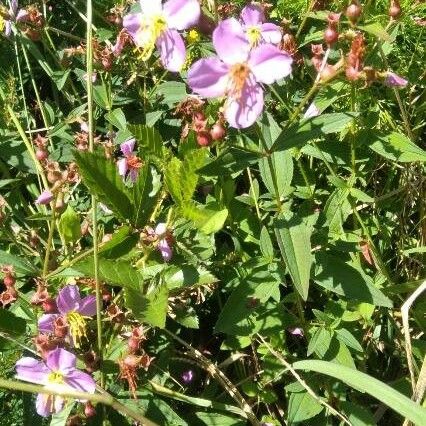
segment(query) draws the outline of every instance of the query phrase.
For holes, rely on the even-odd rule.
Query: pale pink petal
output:
[[[38,394],[36,400],[36,413],[43,417],[47,417],[51,415],[54,411],[53,402],[54,404],[54,399],[52,395],[46,394]]]
[[[167,262],[171,259],[172,255],[172,250],[168,243],[166,238],[164,238],[159,240],[157,247],[160,252],[162,256],[164,261]]]
[[[160,54],[162,65],[168,70],[172,72],[179,72],[182,68],[185,63],[186,57],[186,50],[184,42],[181,35],[175,30],[165,30],[160,36],[155,43]]]
[[[162,222],[160,223],[158,223],[155,229],[155,234],[159,236],[165,234],[165,233],[167,230],[167,224]]]
[[[53,403],[53,413],[59,413],[64,407],[65,403],[65,399],[59,396],[55,396]]]
[[[123,26],[127,31],[133,39],[135,42],[137,38],[137,34],[140,28],[142,20],[142,14],[138,13],[136,14],[129,14],[124,16],[123,19]]]
[[[246,62],[250,48],[250,44],[246,37],[245,33],[241,24],[235,18],[231,18],[221,21],[213,33],[213,44],[218,55],[222,61],[229,65]]]
[[[317,116],[321,114],[321,113],[320,109],[316,106],[314,102],[312,102],[306,111],[303,117],[304,118],[312,118]]]
[[[210,98],[211,97],[219,97],[224,95],[226,91],[228,83],[228,74],[229,70],[228,66],[221,61],[216,57],[211,57],[213,58],[202,59],[194,63],[188,71],[188,84],[194,92],[204,97]]]
[[[135,143],[135,139],[133,138],[131,139],[130,139],[120,145],[121,153],[122,151],[123,155],[127,157],[132,155],[134,150]]]
[[[71,311],[75,311],[78,307],[81,300],[79,289],[77,285],[67,285],[59,291],[57,299],[57,305],[58,309],[61,314],[65,314]]]
[[[49,204],[52,200],[53,200],[54,196],[52,192],[48,190],[44,190],[36,200],[35,202],[36,204],[45,205]]]
[[[243,21],[245,25],[250,26],[258,25],[259,24],[263,22],[264,22],[265,18],[263,7],[259,5],[254,4],[250,4],[246,6],[245,6],[242,11],[240,16]]]
[[[117,161],[118,172],[120,176],[125,177],[128,170],[127,162],[127,158],[121,158],[121,159]]]
[[[75,369],[76,363],[76,356],[70,352],[69,352],[61,348],[57,348],[51,351],[50,351],[46,359],[46,365],[53,371],[62,373],[63,375],[67,375],[71,373]]]
[[[385,81],[385,85],[389,86],[390,87],[405,87],[408,83],[408,81],[400,76],[392,72],[388,72]]]
[[[163,11],[166,17],[167,24],[169,28],[180,30],[187,29],[197,24],[200,16],[201,11],[200,6],[198,0],[168,0],[163,7]]]
[[[58,314],[43,314],[38,321],[38,328],[39,332],[48,334],[54,332],[54,323],[56,319],[61,316]]]
[[[282,32],[280,27],[279,26],[272,23],[265,23],[260,26],[261,33],[262,37],[265,42],[274,44],[278,44],[281,42],[282,36]]]
[[[29,13],[24,9],[20,9],[17,14],[15,20],[18,22],[22,22],[27,21],[27,20],[29,17]]]
[[[82,372],[78,370],[74,370],[67,374],[64,379],[65,383],[77,391],[90,393],[93,394],[96,389],[96,384],[93,378],[89,374]]]
[[[257,81],[266,84],[270,84],[287,76],[291,73],[292,58],[287,53],[283,52],[276,47],[270,44],[265,44],[257,47],[251,52],[248,63]]]
[[[129,172],[129,178],[132,183],[135,183],[137,180],[139,174],[138,169],[131,169]]]
[[[141,10],[144,15],[149,16],[158,15],[162,13],[162,8],[163,8],[162,4],[162,0],[140,0],[140,2]]]
[[[16,370],[16,378],[20,380],[26,381],[31,383],[40,384],[44,385],[47,381],[47,378],[50,372],[49,368],[43,362],[30,357],[24,357],[17,361],[15,366]]]
[[[228,99],[225,106],[225,117],[231,127],[238,128],[246,128],[252,125],[257,119],[263,111],[264,101],[263,91],[260,86],[252,81],[246,83],[241,95],[240,99]]]
[[[92,295],[90,295],[84,298],[83,298],[79,304],[78,311],[81,315],[89,317],[96,315],[96,296]]]

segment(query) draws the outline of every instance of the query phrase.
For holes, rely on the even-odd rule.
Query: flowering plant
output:
[[[78,0],[52,1],[9,0],[0,4],[0,364],[0,420],[19,425],[38,421],[69,426],[84,424],[193,425],[424,424],[424,307],[425,187],[424,180],[425,146],[421,138],[425,123],[423,4],[406,0],[348,1],[144,0],[108,1]]]

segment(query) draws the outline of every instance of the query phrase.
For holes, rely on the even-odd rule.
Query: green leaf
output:
[[[260,238],[260,248],[262,253],[264,257],[273,259],[274,255],[274,251],[272,241],[268,231],[266,227],[264,226],[261,231]]]
[[[330,346],[331,340],[333,335],[331,331],[323,327],[321,327],[316,329],[312,337],[309,341],[307,352],[307,356],[309,356],[315,352],[321,359],[325,354]]]
[[[307,300],[308,295],[310,274],[313,258],[311,252],[311,244],[310,242],[311,230],[301,218],[296,215],[282,215],[276,219],[274,225],[275,231],[282,256],[291,276],[296,289],[303,299]]]
[[[316,253],[316,262],[317,266],[314,279],[317,284],[326,289],[345,297],[349,300],[356,300],[362,302],[367,302],[377,306],[392,307],[392,301],[387,297],[356,269],[338,257],[322,252]]]
[[[21,275],[28,276],[37,276],[39,273],[37,269],[29,262],[27,260],[13,254],[11,254],[5,251],[0,250],[0,265],[12,265],[16,273]]]
[[[288,424],[291,425],[297,423],[304,422],[316,416],[323,410],[323,406],[316,400],[306,392],[298,392],[296,393],[291,393],[290,395],[288,409]]]
[[[162,285],[153,289],[145,295],[140,288],[125,288],[125,304],[127,308],[131,310],[136,319],[146,322],[153,326],[163,328],[165,327],[168,304],[168,290],[167,285]]]
[[[358,341],[349,330],[343,328],[341,329],[335,330],[336,336],[338,340],[339,340],[351,348],[359,352],[363,352],[363,348],[362,347]]]
[[[201,267],[196,268],[195,266],[189,265],[182,265],[181,267],[175,266],[170,266],[165,272],[163,276],[165,282],[170,290],[177,289],[184,287],[191,287],[204,285],[213,283],[219,281],[215,276],[205,269]]]
[[[14,336],[18,336],[24,334],[26,330],[26,322],[24,319],[17,316],[9,310],[4,309],[0,309],[0,330],[10,335]]]
[[[387,159],[399,162],[415,162],[417,161],[426,162],[426,151],[425,151],[415,144],[407,137],[400,133],[395,132],[384,134],[378,131],[368,130],[359,132],[358,136],[359,140],[363,143],[368,145],[368,147],[378,154],[386,158]]]
[[[290,150],[274,152],[267,158],[261,158],[259,161],[259,169],[262,180],[270,193],[275,195],[274,177],[271,173],[271,167],[276,178],[276,183],[280,197],[289,190],[293,176],[293,159]]]
[[[186,90],[186,84],[178,81],[168,81],[160,84],[157,88],[155,92],[158,95],[162,96],[162,102],[170,106],[177,103],[182,101],[188,96]]]
[[[93,153],[74,150],[74,156],[84,183],[88,188],[91,194],[96,195],[99,200],[113,211],[117,216],[123,220],[127,220],[131,218],[132,209],[130,195],[128,189],[124,184],[122,178],[118,173],[117,166],[111,161],[105,158],[104,154],[98,153]]]
[[[346,112],[348,113],[337,113],[323,114],[317,117],[305,119],[287,129],[283,130],[273,145],[270,151],[279,151],[289,149],[295,147],[302,147],[303,145],[311,140],[319,138],[324,135],[332,133],[337,133],[346,128],[349,124],[358,115],[355,113]]]
[[[126,123],[127,123],[125,115],[121,108],[117,108],[105,114],[105,119],[114,126],[120,130],[124,130],[126,127]]]
[[[139,240],[139,235],[136,233],[132,233],[130,226],[123,226],[115,232],[112,237],[109,241],[101,245],[99,249],[99,254],[102,258],[113,259],[117,259],[122,256],[130,252],[135,246]]]
[[[359,28],[364,31],[371,34],[380,39],[384,41],[389,41],[391,38],[389,34],[386,31],[379,22],[372,22],[372,23],[365,25],[358,25],[358,29]]]
[[[73,243],[77,241],[81,237],[81,233],[80,220],[79,216],[69,204],[66,210],[62,214],[59,219],[58,228],[59,232],[67,244],[68,243]]]
[[[350,188],[345,188],[343,189],[337,189],[332,193],[328,199],[324,208],[324,213],[327,220],[326,223],[328,225],[330,234],[340,235],[344,233],[343,226],[344,223],[350,214],[352,210],[351,205],[348,200],[348,196],[350,192]]]
[[[163,140],[158,130],[154,128],[139,124],[138,125],[132,124],[127,126],[129,131],[131,132],[136,139],[139,153],[142,158],[146,159],[147,155],[157,157],[155,158],[161,159],[164,157]]]
[[[177,322],[185,327],[195,329],[199,329],[199,320],[197,315],[195,311],[192,307],[189,307],[185,306],[185,307],[174,309],[175,318],[174,318]]]
[[[325,361],[313,360],[299,361],[293,364],[293,368],[297,370],[313,371],[330,376],[343,381],[352,387],[363,392],[367,393],[380,401],[401,415],[419,426],[423,424],[426,417],[426,409],[421,407],[402,394],[380,381],[371,376],[351,368]]]
[[[99,277],[101,281],[104,281],[110,284],[126,287],[139,288],[142,282],[142,277],[139,273],[128,261],[104,259],[100,258],[99,261]],[[77,263],[71,268],[87,276],[94,278],[94,266],[93,259],[91,258]]]
[[[229,213],[227,209],[220,209],[216,204],[209,204],[205,206],[198,205],[194,203],[187,203],[189,204],[182,205],[179,210],[185,218],[192,220],[197,228],[204,233],[208,235],[217,232],[222,229]]]
[[[155,208],[157,202],[158,196],[159,185],[155,185],[155,177],[153,173],[153,169],[148,163],[139,169],[138,178],[131,189],[132,213],[132,222],[136,228],[140,228],[146,225],[150,218]]]
[[[61,411],[52,415],[50,423],[50,426],[66,426],[68,418],[76,403],[76,402],[72,401],[67,404]]]

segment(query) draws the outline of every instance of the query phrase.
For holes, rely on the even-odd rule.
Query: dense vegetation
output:
[[[0,425],[261,425],[426,425],[425,274],[426,220],[425,141],[425,2],[408,0],[304,0],[251,3],[216,0],[104,0],[7,1],[0,5],[0,278]]]

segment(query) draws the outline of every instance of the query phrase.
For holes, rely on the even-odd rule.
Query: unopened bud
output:
[[[201,131],[196,134],[197,143],[198,145],[203,147],[206,146],[210,145],[210,144],[212,141],[212,137],[210,133],[206,131]]]
[[[358,0],[353,0],[351,5],[348,6],[346,10],[346,15],[349,20],[354,24],[357,22],[362,13],[362,8]]]
[[[329,27],[325,30],[324,34],[324,38],[325,42],[329,45],[331,45],[338,41],[338,32],[333,27]]]
[[[222,140],[226,135],[226,130],[222,124],[223,123],[218,122],[213,125],[211,130],[210,133],[211,136],[214,141]]]
[[[85,403],[84,412],[85,416],[88,418],[92,417],[96,415],[96,410],[94,406],[92,405],[90,401],[89,401]]]

